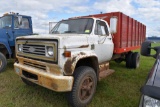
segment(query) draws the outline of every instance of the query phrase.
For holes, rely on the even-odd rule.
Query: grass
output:
[[[88,106],[91,107],[137,107],[139,103],[140,95],[140,87],[144,84],[149,71],[154,63],[155,59],[154,58],[141,56],[140,65],[141,66],[137,69],[129,69],[125,68],[125,62],[118,64],[113,61],[110,64],[110,68],[115,70],[116,72],[110,76],[98,82],[97,90],[95,95],[92,101]],[[47,89],[40,86],[37,86],[33,87],[25,85],[21,80],[19,76],[15,74],[13,67],[13,60],[9,60],[7,69],[2,73],[0,75],[0,107],[69,107],[65,97],[65,93],[58,93]]]

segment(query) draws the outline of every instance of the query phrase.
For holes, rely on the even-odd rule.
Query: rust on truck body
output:
[[[90,46],[88,45],[83,45],[78,48],[88,48]]]
[[[66,75],[72,75],[75,69],[77,62],[82,59],[91,57],[95,57],[97,56],[93,53],[89,53],[81,52],[79,53],[74,55],[70,58],[68,58],[64,65],[64,70]]]
[[[115,72],[114,70],[110,69],[109,68],[109,62],[106,62],[99,64],[99,80],[100,80],[110,75]]]
[[[58,76],[59,75],[63,75],[62,70],[61,72],[60,67],[57,66],[57,65],[44,62],[30,59],[26,58],[24,58],[17,56],[18,60],[19,58],[19,63],[25,65],[29,67],[34,67],[34,68],[42,71],[45,72],[51,73]],[[43,68],[42,68],[38,66],[43,66]],[[28,64],[29,63],[31,64]]]
[[[15,71],[19,70],[19,72],[16,72],[18,75],[35,83],[42,86],[55,91],[61,92],[70,91],[72,90],[73,78],[72,76],[63,76],[63,74],[61,70],[57,65],[45,63],[46,62],[37,61],[30,59],[25,58],[17,57],[19,59],[19,63],[15,63],[14,65],[15,67]],[[37,64],[41,65],[46,66],[46,70],[38,69],[40,68],[29,65],[27,65],[23,62],[29,62],[33,64]],[[36,75],[38,79],[35,79],[26,77],[23,73],[24,71],[28,73]]]

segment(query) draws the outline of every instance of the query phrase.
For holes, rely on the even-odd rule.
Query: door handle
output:
[[[8,33],[7,31],[6,33],[9,39],[10,38],[11,38],[9,34]]]

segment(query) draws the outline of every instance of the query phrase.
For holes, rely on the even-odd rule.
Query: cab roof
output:
[[[2,17],[7,16],[21,16],[30,17],[32,16],[22,15],[18,13],[11,12],[9,13],[2,14],[4,15]],[[0,17],[0,18],[1,18],[1,17]]]

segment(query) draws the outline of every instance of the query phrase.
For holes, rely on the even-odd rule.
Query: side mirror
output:
[[[160,92],[159,94],[160,90],[160,87],[151,86],[147,85],[143,86],[141,89],[141,93],[150,97],[160,100]]]
[[[146,41],[142,43],[141,48],[141,55],[146,56],[150,56],[154,58],[158,58],[157,57],[160,53],[160,46],[152,47],[151,48],[151,43],[153,42],[147,41]],[[152,48],[155,52],[156,50],[156,54],[151,55],[151,50]]]
[[[111,17],[110,20],[110,30],[111,34],[113,34],[117,32],[117,24],[118,20],[117,17],[113,16],[115,17]]]
[[[22,23],[22,16],[18,16],[18,24],[21,25]]]
[[[151,50],[151,42],[147,41],[146,41],[142,43],[141,48],[141,55],[146,56],[150,56]]]

